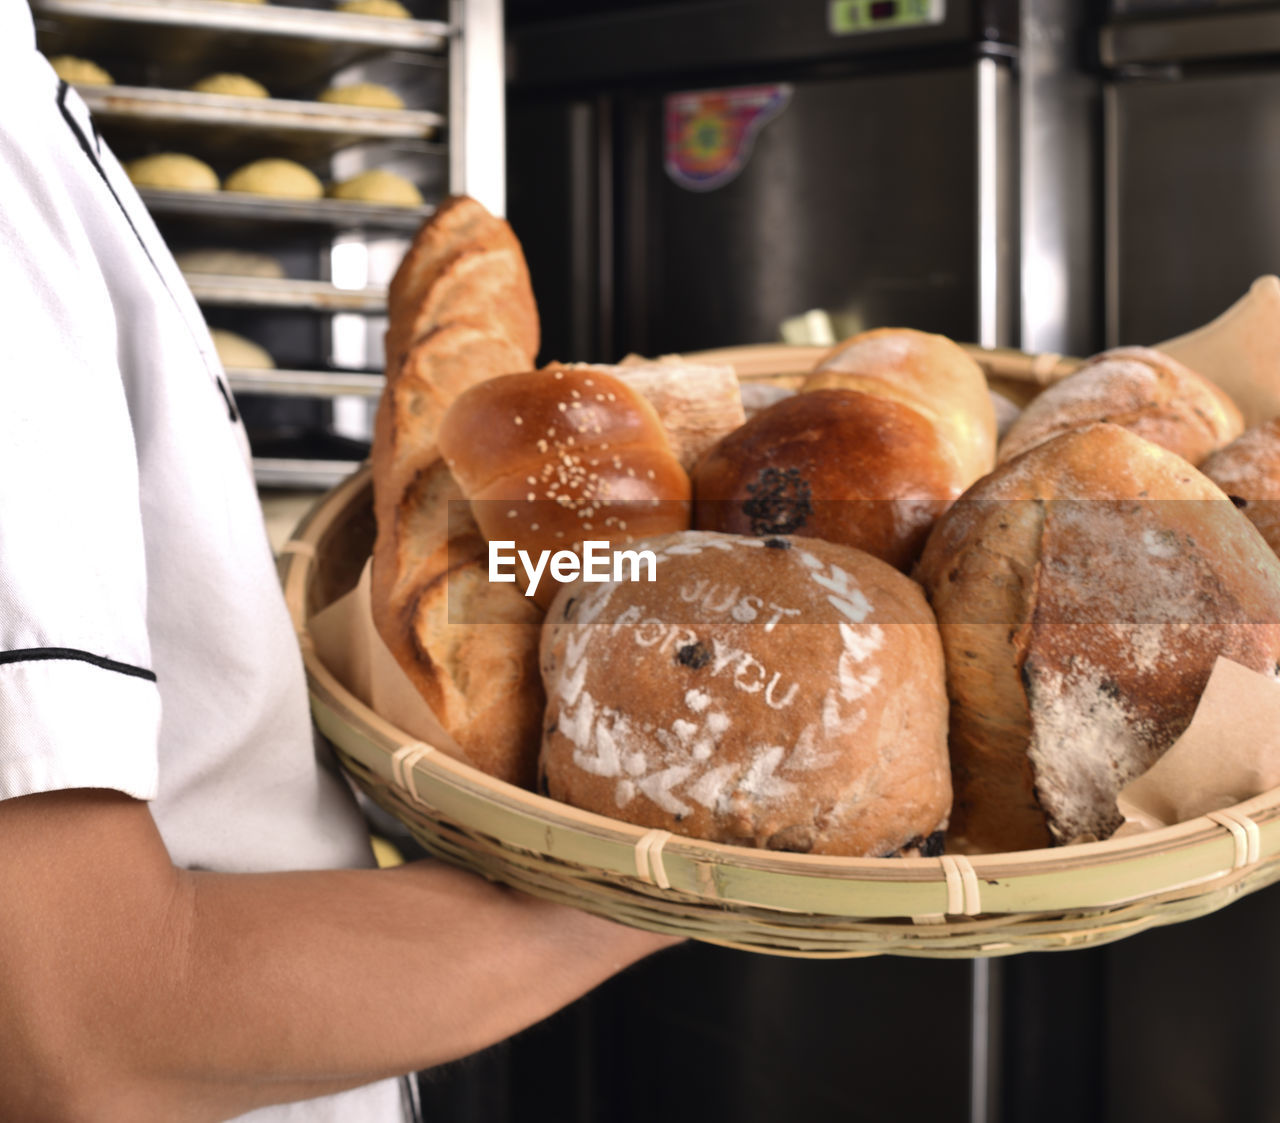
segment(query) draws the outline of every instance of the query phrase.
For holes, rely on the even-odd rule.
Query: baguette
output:
[[[486,545],[457,486],[440,457],[436,432],[451,403],[471,385],[504,373],[529,369],[535,360],[538,336],[536,308],[520,248],[508,226],[470,198],[448,199],[420,229],[390,286],[386,382],[377,413],[371,460],[377,529],[372,562],[371,600],[374,624],[382,640],[443,725],[477,767],[515,783],[530,784],[542,701],[535,664],[541,612],[515,589],[487,582]]]

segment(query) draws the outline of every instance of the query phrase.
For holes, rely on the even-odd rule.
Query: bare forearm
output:
[[[240,875],[181,872],[172,867],[145,806],[105,793],[70,793],[9,801],[0,821],[0,1040],[0,1119],[220,1120],[262,1105],[322,1095],[466,1055],[539,1020],[618,970],[671,941],[515,893],[435,863],[416,863],[391,871],[335,871]]]
[[[343,871],[237,877],[197,874],[190,877],[195,919],[183,969],[186,993],[224,1027],[197,1056],[203,1066],[234,1076],[278,1080],[292,1074],[300,1084],[320,1078],[345,1085],[454,1060],[502,1039],[553,1012],[667,941],[513,892],[435,863],[416,863],[394,871]],[[239,1025],[244,1033],[228,1033],[225,1028]]]

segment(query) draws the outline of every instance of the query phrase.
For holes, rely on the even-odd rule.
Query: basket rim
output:
[[[743,871],[755,877],[819,883],[837,882],[851,889],[901,889],[899,905],[920,894],[919,908],[872,907],[856,915],[874,920],[1042,914],[1074,910],[1108,910],[1174,894],[1184,898],[1214,889],[1225,877],[1256,869],[1280,855],[1280,790],[1278,786],[1224,810],[1236,826],[1205,815],[1158,829],[1065,847],[935,858],[875,858],[811,855],[752,849],[661,832],[662,864],[672,877],[686,865],[706,882],[709,871]],[[437,749],[396,763],[395,754],[423,743],[378,715],[339,681],[317,655],[308,631],[307,600],[319,541],[335,520],[371,492],[372,470],[367,463],[317,501],[280,553],[281,578],[289,613],[300,642],[313,709],[322,732],[364,745],[338,744],[340,751],[361,754],[362,763],[427,809],[443,796],[474,806],[485,802],[509,817],[541,825],[546,840],[526,839],[514,849],[564,861],[559,832],[573,832],[617,846],[618,862],[599,868],[602,874],[635,878],[637,884],[654,884],[636,858],[654,831],[574,807],[500,781]],[[1086,875],[1129,868],[1134,875],[1127,890],[1091,893]],[[778,907],[725,895],[722,885],[706,899],[721,905],[745,904],[763,908]],[[1241,861],[1239,820],[1250,825],[1253,836],[1248,861]],[[989,906],[1010,895],[1009,907],[967,908],[978,901],[978,885]],[[1018,885],[1028,886],[1041,905],[1016,902]],[[1166,870],[1157,883],[1143,883],[1143,869],[1154,875],[1154,865]],[[948,925],[931,925],[940,935]]]

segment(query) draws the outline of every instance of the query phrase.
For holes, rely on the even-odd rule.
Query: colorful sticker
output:
[[[676,184],[689,190],[704,192],[719,188],[734,179],[746,164],[759,131],[782,111],[790,99],[792,87],[786,83],[724,89],[669,94],[665,100],[665,165],[667,173]]]

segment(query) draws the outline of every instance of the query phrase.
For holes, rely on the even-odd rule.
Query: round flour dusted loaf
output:
[[[1150,348],[1126,347],[1104,352],[1033,399],[1009,428],[999,448],[999,461],[1006,461],[1060,433],[1092,423],[1106,422],[1118,425],[1196,464],[1237,436],[1243,430],[1243,418],[1235,404],[1216,385],[1170,357]]]
[[[549,610],[542,636],[541,667],[548,698],[540,765],[547,794],[578,807],[645,826],[730,844],[818,854],[865,855],[935,852],[951,805],[942,656],[936,625],[917,584],[862,551],[803,538],[756,539],[705,532],[685,532],[638,543],[656,556],[655,580],[573,584],[563,589]]]
[[[936,524],[917,570],[938,618],[946,656],[951,712],[951,751],[956,796],[952,835],[975,850],[1010,850],[1107,838],[1122,822],[1115,796],[1156,761],[1187,727],[1219,654],[1256,671],[1275,674],[1280,658],[1280,562],[1247,520],[1217,487],[1183,459],[1115,425],[1099,424],[1067,432],[1008,462],[969,490]]]
[[[1280,417],[1248,430],[1229,445],[1210,456],[1200,469],[1230,496],[1259,530],[1272,549],[1280,555]]]

